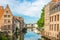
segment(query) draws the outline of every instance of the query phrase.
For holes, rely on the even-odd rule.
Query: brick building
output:
[[[9,35],[12,35],[12,18],[13,18],[10,8],[9,9],[8,4],[5,9],[1,6],[0,9],[0,31],[4,31],[5,33],[5,31],[11,34]]]
[[[5,9],[1,6],[0,7],[0,31],[5,32],[6,32],[10,35],[12,35],[15,30],[13,29],[16,27],[18,27],[21,31],[24,26],[24,19],[21,17],[19,17],[13,16],[11,11],[8,5],[7,5]],[[17,25],[14,25],[15,24]]]

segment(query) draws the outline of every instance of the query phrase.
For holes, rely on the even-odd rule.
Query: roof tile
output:
[[[1,18],[4,12],[4,10],[2,6],[0,6],[0,18]]]

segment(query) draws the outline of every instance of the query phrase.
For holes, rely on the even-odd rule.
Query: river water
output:
[[[27,31],[27,32],[24,36],[24,40],[36,40],[41,39],[41,35],[36,33],[32,31]],[[10,38],[10,36],[8,40],[20,40],[20,37],[18,35],[18,39],[14,34],[14,36]]]
[[[34,31],[28,31],[24,36],[24,40],[36,40],[41,39],[41,35],[38,34],[33,32]]]

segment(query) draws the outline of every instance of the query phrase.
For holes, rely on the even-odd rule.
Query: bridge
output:
[[[27,31],[32,31],[36,33],[40,34],[40,30],[39,32],[38,28],[32,27],[27,27]]]
[[[37,25],[35,24],[27,24],[26,27],[27,27],[27,31],[32,31],[38,34],[40,34],[40,32]]]

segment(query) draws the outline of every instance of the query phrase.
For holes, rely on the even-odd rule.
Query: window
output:
[[[50,23],[51,21],[51,16],[50,18]]]
[[[60,10],[60,5],[59,7],[59,12]]]
[[[54,24],[54,31],[56,31],[56,24]]]
[[[10,20],[8,20],[8,23],[10,23]]]
[[[57,8],[59,12],[60,10],[60,5],[57,5]],[[59,2],[58,4],[60,4]]]
[[[57,31],[59,31],[59,24],[57,24]]]
[[[52,27],[50,23],[50,28],[49,28],[51,31],[51,27]]]
[[[51,28],[53,31],[53,25],[52,23],[52,28]]]
[[[60,35],[57,35],[57,39],[59,36]]]
[[[8,11],[5,12],[8,13]]]
[[[52,22],[53,20],[53,15],[52,17]]]
[[[59,15],[57,15],[57,21],[59,21]]]
[[[8,25],[8,30],[10,30],[10,25]]]
[[[7,16],[10,17],[10,15]]]
[[[55,22],[56,20],[56,14],[55,16]]]
[[[57,6],[56,8],[55,6],[55,12],[59,11],[58,10]]]
[[[7,15],[4,15],[4,17],[7,17]]]

